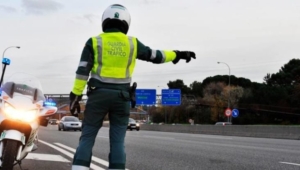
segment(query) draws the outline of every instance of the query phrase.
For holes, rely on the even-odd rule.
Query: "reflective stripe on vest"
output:
[[[137,42],[135,38],[126,36],[125,34],[119,33],[104,33],[99,36],[92,38],[93,43],[94,55],[95,53],[94,60],[95,60],[91,75],[91,77],[96,79],[102,82],[109,83],[121,84],[126,83],[130,83],[132,75],[135,65],[135,61],[137,54]]]

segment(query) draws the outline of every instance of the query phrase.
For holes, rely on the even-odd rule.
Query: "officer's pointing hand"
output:
[[[81,100],[83,95],[78,95],[74,94],[71,90],[69,98],[70,100],[70,104],[69,108],[71,113],[74,114],[76,109],[77,109],[78,112],[78,109],[80,113],[80,108],[79,101]]]
[[[175,65],[176,64],[178,63],[180,59],[182,59],[186,60],[186,63],[190,62],[192,58],[195,59],[196,59],[196,54],[194,52],[190,51],[174,51],[176,54],[176,58],[172,61]]]

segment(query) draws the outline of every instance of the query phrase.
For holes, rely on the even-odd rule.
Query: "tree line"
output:
[[[263,83],[252,82],[249,79],[241,77],[230,76],[230,87],[229,84],[229,79],[228,75],[218,75],[205,78],[202,82],[196,81],[187,86],[182,80],[178,79],[167,83],[168,89],[181,89],[182,97],[182,104],[179,106],[161,106],[148,108],[149,115],[151,116],[152,121],[157,123],[161,122],[174,123],[188,123],[189,119],[193,119],[196,124],[212,124],[221,121],[227,121],[224,111],[228,106],[232,109],[235,108],[239,110],[239,116],[236,118],[232,118],[233,124],[300,124],[300,59],[293,59],[280,68],[278,72],[273,74],[267,73],[263,79]]]

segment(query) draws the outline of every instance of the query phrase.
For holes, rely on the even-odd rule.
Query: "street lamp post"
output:
[[[7,47],[4,51],[2,57],[2,61],[4,57],[4,55],[7,49],[8,50],[10,48],[16,48],[20,49],[20,46],[9,46],[11,47]],[[2,65],[2,71],[3,69],[3,63]]]
[[[164,86],[156,86],[162,90],[164,88],[168,88]]]
[[[229,71],[229,80],[228,87],[229,85],[228,94],[228,108],[230,108],[230,68],[228,64],[224,62],[217,62],[219,65],[221,63],[226,65],[228,67]],[[228,118],[228,123],[229,121],[229,116]]]
[[[167,124],[167,115],[165,110],[164,109],[165,119],[165,124]],[[162,105],[162,94],[160,94],[161,96],[160,101],[160,105]],[[165,86],[157,86],[159,88],[160,87],[161,88],[161,92],[164,87],[165,89]]]

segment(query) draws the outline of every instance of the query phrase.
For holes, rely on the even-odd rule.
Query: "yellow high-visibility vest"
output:
[[[98,36],[92,38],[93,47],[94,55],[94,64],[91,73],[91,77],[97,79],[102,82],[109,83],[119,84],[130,83],[131,81],[132,74],[134,70],[137,54],[137,42],[136,38],[127,36],[123,33],[119,33],[113,32],[115,33],[103,33]]]

